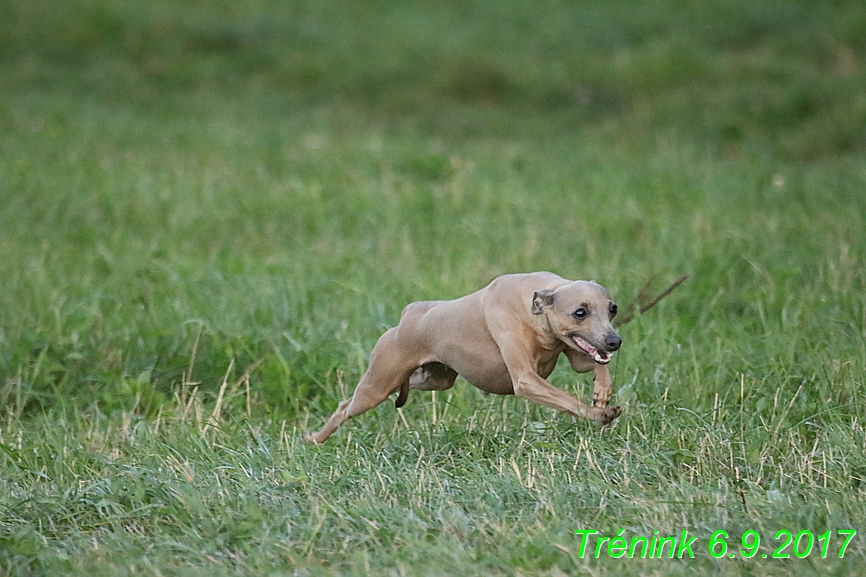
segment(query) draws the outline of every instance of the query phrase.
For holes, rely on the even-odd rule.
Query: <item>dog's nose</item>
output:
[[[615,351],[619,349],[622,343],[622,339],[616,334],[611,334],[606,337],[605,342],[607,348],[611,351]]]

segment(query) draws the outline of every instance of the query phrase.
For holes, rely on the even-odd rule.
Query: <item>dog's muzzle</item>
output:
[[[606,364],[610,362],[613,352],[620,347],[621,340],[611,347],[613,351],[601,351],[575,333],[568,336],[577,346],[580,349],[590,356],[596,363],[602,364]]]

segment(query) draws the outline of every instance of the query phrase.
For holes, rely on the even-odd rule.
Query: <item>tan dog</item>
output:
[[[501,276],[479,291],[455,300],[415,302],[404,308],[399,324],[382,335],[372,351],[368,368],[350,399],[342,401],[321,430],[304,436],[307,442],[322,443],[346,420],[374,408],[399,389],[397,408],[405,403],[409,389],[428,390],[446,390],[452,386],[458,374],[475,386],[488,393],[517,395],[568,413],[602,423],[609,423],[620,415],[620,407],[608,407],[612,385],[607,364],[623,342],[610,322],[618,310],[605,288],[593,282],[567,280],[548,272]],[[551,374],[561,353],[565,353],[573,369],[580,373],[595,370],[593,406],[589,406],[544,380]]]

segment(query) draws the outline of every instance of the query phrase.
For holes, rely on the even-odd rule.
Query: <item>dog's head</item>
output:
[[[552,334],[573,349],[584,352],[597,363],[604,364],[609,362],[613,353],[620,348],[622,341],[611,323],[617,311],[617,307],[604,287],[592,281],[574,281],[554,289],[545,289],[534,292],[531,308],[532,315],[546,315]]]

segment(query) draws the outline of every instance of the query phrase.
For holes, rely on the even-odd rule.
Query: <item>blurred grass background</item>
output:
[[[562,427],[535,445],[537,458],[577,450],[564,417],[514,401],[484,398],[464,383],[438,399],[416,393],[402,413],[425,433],[423,443],[401,428],[393,447],[385,440],[402,422],[390,405],[345,427],[338,455],[304,453],[282,434],[319,424],[353,387],[377,338],[409,301],[461,296],[505,272],[551,270],[570,278],[595,278],[625,305],[648,279],[690,272],[694,276],[656,310],[623,329],[625,344],[614,366],[625,416],[602,441],[589,426],[573,430],[622,454],[589,480],[583,502],[595,503],[624,462],[657,476],[659,486],[695,487],[725,501],[706,486],[743,472],[763,494],[791,481],[803,497],[829,487],[826,523],[863,521],[858,486],[866,468],[861,424],[866,320],[864,269],[866,197],[866,12],[857,1],[652,0],[645,2],[402,2],[5,0],[0,6],[0,409],[8,494],[37,498],[32,482],[51,468],[27,450],[62,452],[80,440],[98,454],[132,451],[134,463],[167,462],[162,445],[123,446],[131,425],[159,428],[171,414],[182,422],[170,435],[205,469],[215,466],[197,440],[226,382],[220,421],[233,447],[253,443],[241,423],[267,430],[284,453],[275,468],[309,467],[298,475],[333,503],[332,471],[385,454],[456,446],[482,461],[476,475],[451,479],[461,488],[493,475],[530,424],[549,421]],[[503,546],[515,559],[484,540],[469,544],[461,572],[575,569],[545,549],[550,535],[525,514]],[[6,569],[44,567],[64,550],[73,568],[94,571],[82,549],[56,532],[45,555],[25,553],[49,536],[18,532],[69,518],[94,531],[72,504],[62,515],[22,513],[6,526]],[[337,544],[358,527],[318,536],[316,511],[304,509],[311,526],[294,529],[312,566],[364,567]],[[77,464],[55,472],[73,487],[79,479],[109,475],[82,455]],[[401,541],[376,534],[373,566],[388,567]],[[246,538],[213,542],[213,554],[231,570]],[[491,404],[503,421],[490,438],[469,434]],[[667,516],[659,504],[650,516],[628,509],[619,516],[653,529]],[[558,370],[552,382],[586,398],[587,380]],[[793,505],[783,514],[807,524],[824,513]],[[185,528],[208,516],[203,508],[169,521]],[[707,443],[692,438],[691,414],[710,433]],[[640,449],[626,443],[636,429],[651,437]],[[562,506],[574,495],[554,492],[540,499]],[[853,501],[833,500],[832,491],[853,491]],[[258,512],[249,534],[264,540]],[[274,530],[275,547],[295,537]],[[632,501],[668,499],[651,491]],[[527,532],[534,545],[516,546]],[[269,548],[259,567],[278,553]],[[470,460],[453,466],[473,471]]]
[[[216,382],[231,359],[283,358],[262,385],[282,409],[293,385],[307,390],[369,346],[408,301],[462,295],[502,272],[549,269],[574,277],[595,277],[626,299],[652,274],[686,270],[698,274],[675,314],[690,330],[718,298],[749,324],[756,296],[766,293],[779,309],[835,258],[860,259],[863,242],[862,154],[866,146],[863,54],[866,47],[866,17],[856,2],[625,2],[603,7],[592,3],[380,3],[11,1],[0,7],[2,215],[4,296],[0,358],[8,396],[18,373],[35,364],[28,399],[35,406],[98,401],[113,409],[118,380],[149,371],[160,392],[171,393],[191,351],[191,327],[203,324],[214,349],[197,359],[209,382]]]

